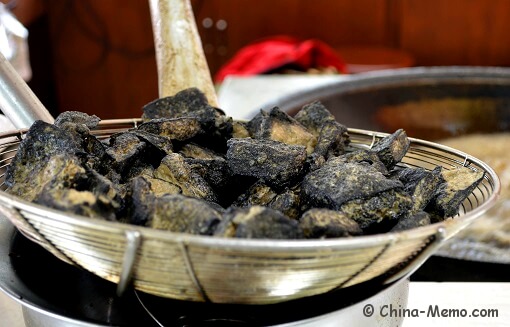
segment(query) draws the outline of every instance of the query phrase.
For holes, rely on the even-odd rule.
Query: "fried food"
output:
[[[483,178],[483,173],[469,168],[428,170],[423,168],[415,168],[402,162],[411,144],[404,130],[398,130],[375,143],[372,148],[361,149],[351,145],[348,131],[319,101],[306,105],[293,117],[277,108],[261,112],[248,122],[235,121],[220,110],[209,105],[204,95],[194,87],[171,96],[153,101],[143,108],[143,124],[103,139],[97,138],[91,130],[98,126],[99,118],[78,112],[67,112],[60,115],[53,125],[38,121],[30,128],[6,172],[7,192],[42,205],[92,218],[104,219],[176,232],[225,237],[289,239],[345,237],[414,228],[456,215],[461,204]]]
[[[261,139],[244,138],[240,139],[231,139],[227,141],[228,150],[226,156],[229,168],[235,174],[255,177],[264,181],[272,185],[279,186],[285,185],[293,179],[299,176],[302,171],[306,158],[306,147],[299,145],[291,145],[284,143],[267,139]]]
[[[297,221],[289,218],[280,212],[273,209],[262,206],[253,206],[246,208],[239,208],[233,207],[228,209],[223,216],[222,220],[215,231],[215,236],[242,238],[259,239],[296,239],[303,238],[303,234]]]

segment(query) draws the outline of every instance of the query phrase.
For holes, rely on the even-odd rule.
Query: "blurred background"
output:
[[[428,0],[335,0],[191,0],[204,49],[213,76],[244,47],[258,40],[277,35],[283,35],[301,39],[315,39],[324,42],[346,63],[346,74],[374,69],[415,66],[465,65],[470,66],[510,66],[510,44],[507,33],[510,23],[510,0]],[[66,110],[76,110],[98,115],[101,119],[139,117],[143,105],[157,97],[157,75],[150,14],[147,0],[126,1],[120,0],[18,0],[10,1],[2,0],[29,31],[28,39],[32,76],[28,83],[53,115]]]

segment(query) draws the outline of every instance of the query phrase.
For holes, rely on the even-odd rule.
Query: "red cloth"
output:
[[[266,73],[290,64],[298,66],[305,71],[311,68],[320,68],[333,67],[343,74],[347,72],[345,63],[335,52],[335,51],[322,41],[312,39],[304,40],[299,40],[289,37],[281,36],[266,39],[247,45],[236,53],[233,58],[222,67],[215,76],[215,82],[221,82],[227,75],[237,75],[246,76]]]

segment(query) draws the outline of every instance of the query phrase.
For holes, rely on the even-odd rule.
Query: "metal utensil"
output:
[[[0,109],[13,124],[17,128],[27,128],[36,120],[42,120],[51,123],[55,120],[13,67],[7,59],[0,53]]]

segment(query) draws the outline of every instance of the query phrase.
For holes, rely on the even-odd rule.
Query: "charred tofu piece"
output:
[[[212,131],[210,131],[211,136],[218,142],[222,141],[223,142],[232,137],[234,130],[234,122],[232,117],[226,116],[224,112],[219,109],[215,108],[216,111],[214,127]]]
[[[264,181],[273,186],[280,186],[284,185],[301,174],[306,158],[306,151],[305,146],[293,145],[271,140],[244,138],[242,139],[230,139],[227,143],[228,148],[227,153],[227,159],[228,165],[233,174],[255,177]]]
[[[106,146],[91,133],[91,130],[96,128],[101,120],[97,116],[75,111],[67,111],[60,114],[55,120],[54,125],[67,132],[68,132],[75,142],[84,152],[88,154],[87,159],[87,164],[90,168],[95,169],[104,174],[108,172],[110,164],[109,159],[106,153]]]
[[[29,129],[24,139],[19,146],[17,152],[8,168],[7,166],[5,181],[9,192],[30,201],[38,194],[42,186],[52,178],[52,176],[70,161],[77,161],[77,154],[83,150],[76,144],[70,133],[55,126],[41,121],[36,121]],[[56,156],[59,156],[54,161],[50,159]]]
[[[309,168],[312,171],[321,167],[326,162],[329,157],[341,155],[345,153],[345,148],[349,141],[346,127],[334,121],[327,121],[323,126],[319,134],[317,145],[315,147],[313,153],[309,156],[307,160]]]
[[[246,128],[249,133],[250,137],[254,138],[258,136],[260,134],[264,121],[268,118],[269,114],[267,111],[261,110],[251,119],[251,120],[246,123]]]
[[[157,229],[165,230],[173,232],[186,233],[200,235],[212,235],[216,227],[221,220],[221,215],[210,205],[206,201],[199,199],[188,197],[178,194],[156,197],[149,208],[149,212],[147,226]]]
[[[126,180],[135,175],[146,165],[145,161],[144,152],[146,147],[146,143],[140,140],[137,136],[130,133],[122,133],[111,136],[110,140],[110,146],[105,150],[111,159],[111,167],[120,174],[122,179]]]
[[[293,187],[295,188],[288,189],[277,195],[271,200],[267,206],[273,209],[281,212],[290,218],[294,219],[298,219],[301,214],[301,204],[300,187]]]
[[[437,216],[444,218],[456,216],[459,211],[461,204],[478,185],[484,177],[484,171],[476,171],[466,167],[458,167],[460,168],[450,170],[444,169],[441,172],[441,177],[443,181],[438,188],[435,197],[430,202],[425,211],[435,214]]]
[[[397,223],[390,231],[393,232],[398,232],[429,225],[431,224],[431,219],[428,213],[420,211],[401,218]]]
[[[104,177],[92,170],[88,170],[81,165],[79,161],[68,156],[59,155],[49,158],[49,166],[53,167],[52,173],[44,173],[52,179],[46,183],[41,185],[43,189],[34,197],[34,202],[53,208],[89,217],[101,218],[109,220],[115,220],[117,212],[121,206],[121,198],[118,194],[116,189],[112,183]],[[54,169],[59,166],[58,170]]]
[[[75,187],[78,182],[85,178],[86,170],[82,167],[81,162],[76,156],[67,154],[56,154],[46,159],[44,162],[39,162],[32,167],[15,167],[15,181],[7,190],[8,193],[18,196],[28,201],[32,201],[42,193],[47,185],[52,184],[59,184],[63,187],[70,188]]]
[[[168,154],[173,153],[173,146],[171,138],[147,132],[140,130],[133,130],[129,132],[136,136],[142,141],[144,142],[152,148],[152,152],[163,154],[165,155]]]
[[[188,143],[183,145],[179,151],[180,154],[187,158],[198,159],[209,160],[213,160],[224,159],[223,155],[221,155],[212,150],[202,146],[192,143]]]
[[[205,159],[185,158],[184,161],[191,168],[192,172],[202,177],[211,187],[216,195],[216,198],[219,203],[224,204],[228,203],[229,193],[229,189],[235,181],[232,181],[230,171],[226,160],[220,157],[213,159]]]
[[[406,215],[412,206],[412,198],[405,193],[392,189],[387,191],[379,193],[369,198],[361,199],[354,199],[346,202],[341,205],[340,210],[349,217],[357,222],[363,230],[370,230],[370,232],[383,232],[385,228],[392,223],[396,223],[399,218]],[[378,228],[380,224],[383,228]]]
[[[341,156],[346,162],[362,164],[365,165],[370,166],[384,175],[387,176],[389,173],[386,167],[377,154],[371,151],[362,149],[356,151],[347,153]]]
[[[130,182],[130,205],[128,222],[137,225],[146,225],[149,219],[150,211],[150,207],[155,198],[168,194],[181,194],[181,189],[176,185],[160,179],[140,175],[134,178]]]
[[[232,124],[232,129],[233,127],[232,134],[232,138],[246,138],[251,137],[251,135],[247,127],[248,123],[240,121],[233,121]]]
[[[241,208],[231,207],[224,213],[223,217],[214,234],[215,236],[237,238],[260,239],[300,239],[304,237],[297,221],[289,218],[280,212],[263,206],[253,206],[246,208]]]
[[[95,195],[100,198],[103,203],[110,203],[111,207],[115,208],[119,208],[122,201],[122,197],[120,196],[121,190],[119,189],[119,185],[117,185],[110,180],[104,176],[91,169],[86,169],[86,180],[81,181],[80,183],[76,185],[75,189],[82,189],[91,191]]]
[[[320,131],[317,145],[316,146],[314,152],[320,155],[325,157],[326,159],[332,156],[337,156],[341,155],[345,153],[345,148],[349,141],[348,131],[345,126],[335,121],[331,121],[324,123]]]
[[[276,107],[269,111],[268,115],[261,116],[260,125],[254,129],[253,139],[254,138],[268,139],[292,145],[298,145],[305,146],[308,154],[312,153],[317,143],[317,137],[312,134],[303,126],[293,118]]]
[[[441,176],[442,167],[436,167],[434,170],[430,171],[423,168],[413,168],[409,167],[394,171],[393,175],[404,184],[404,192],[413,197],[413,204],[411,212],[414,213],[424,210],[432,198],[436,195],[436,191],[443,180]]]
[[[405,131],[403,129],[399,129],[392,134],[385,137],[380,140],[373,146],[371,150],[377,154],[382,162],[384,163],[388,170],[391,170],[396,164],[400,162],[407,152],[410,145],[410,141],[407,136]]]
[[[203,132],[202,128],[198,119],[190,117],[184,117],[180,118],[166,118],[154,119],[141,124],[137,129],[141,131],[166,137],[174,140],[183,141],[190,139]]]
[[[341,158],[337,157],[331,159],[322,167],[306,175],[303,180],[302,185],[302,194],[304,201],[308,202],[311,207],[323,207],[335,210],[339,210],[343,204],[351,200],[371,198],[382,192],[403,187],[400,181],[387,178],[382,174],[371,166],[358,163],[350,163],[346,162]]]
[[[216,109],[210,106],[204,94],[196,88],[190,88],[179,92],[172,96],[157,99],[149,103],[143,107],[143,112],[142,119],[146,121],[163,118],[172,118],[189,117],[196,118],[200,123],[203,129],[208,130],[214,127],[216,118]]]
[[[54,125],[60,128],[65,128],[70,125],[80,125],[85,126],[88,130],[96,128],[100,121],[100,118],[94,115],[89,115],[85,113],[76,111],[67,111],[58,115],[54,122]]]
[[[243,194],[238,197],[232,204],[232,206],[241,207],[247,207],[255,205],[266,206],[277,196],[277,192],[260,180],[254,184]]]
[[[318,137],[323,127],[326,123],[335,122],[335,118],[323,104],[319,101],[315,101],[311,103],[304,105],[298,112],[294,117],[297,121],[309,130],[313,134]]]
[[[299,222],[304,234],[305,238],[332,238],[353,236],[362,234],[362,230],[359,226],[357,222],[350,218],[345,214],[341,212],[333,210],[316,208],[312,208],[304,213],[300,218]]]
[[[159,166],[154,172],[154,177],[158,178],[176,185],[180,187],[183,195],[202,199],[213,202],[217,202],[217,198],[213,190],[203,177],[193,171],[189,165],[185,162],[184,157],[176,153],[165,156]]]
[[[85,190],[81,191],[75,189],[58,187],[47,187],[34,201],[34,202],[48,207],[92,218],[103,219],[112,221],[116,221],[115,208],[111,206],[111,202],[103,202],[104,198],[99,197],[95,195],[90,191]]]

